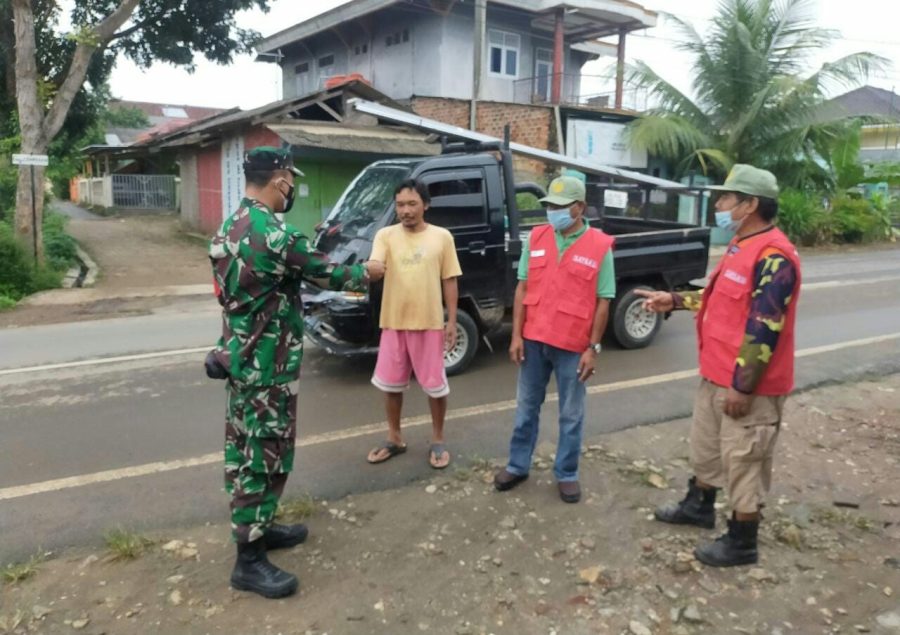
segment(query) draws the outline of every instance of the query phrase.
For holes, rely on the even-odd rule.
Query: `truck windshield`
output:
[[[346,238],[364,236],[369,238],[373,236],[379,222],[393,200],[395,187],[410,174],[411,168],[403,165],[382,165],[367,168],[357,176],[340,198],[324,223],[326,230],[330,233],[340,233]]]

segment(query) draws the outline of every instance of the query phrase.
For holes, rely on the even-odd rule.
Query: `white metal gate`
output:
[[[112,207],[127,209],[162,209],[173,210],[177,208],[176,177],[171,175],[113,174],[111,178],[112,182]]]

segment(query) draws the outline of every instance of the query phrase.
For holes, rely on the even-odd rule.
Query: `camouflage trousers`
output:
[[[266,528],[272,523],[289,473],[293,466],[296,425],[298,382],[269,386],[246,386],[229,381],[226,388],[227,402],[225,437],[225,489],[231,496],[231,514],[232,534],[236,543],[251,542],[262,537]]]

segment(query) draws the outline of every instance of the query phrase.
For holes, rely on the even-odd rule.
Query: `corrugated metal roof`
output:
[[[378,154],[427,156],[439,153],[440,148],[425,141],[426,135],[400,129],[371,126],[352,126],[344,124],[321,122],[290,122],[292,123],[269,124],[265,126],[293,146],[318,148],[342,151]]]

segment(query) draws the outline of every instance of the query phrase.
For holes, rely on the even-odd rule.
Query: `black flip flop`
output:
[[[452,457],[443,443],[437,443],[430,446],[428,458],[429,460],[429,464],[432,468],[437,470],[444,469],[452,462]],[[448,461],[447,465],[441,466],[435,466],[432,461],[432,454],[439,459],[446,451],[448,455]]]
[[[388,454],[376,460],[372,460],[367,457],[367,461],[371,464],[378,464],[386,461],[396,456],[404,453],[408,450],[406,444],[399,445],[389,441],[385,441],[382,445],[375,449],[376,452],[384,449],[388,450]]]

